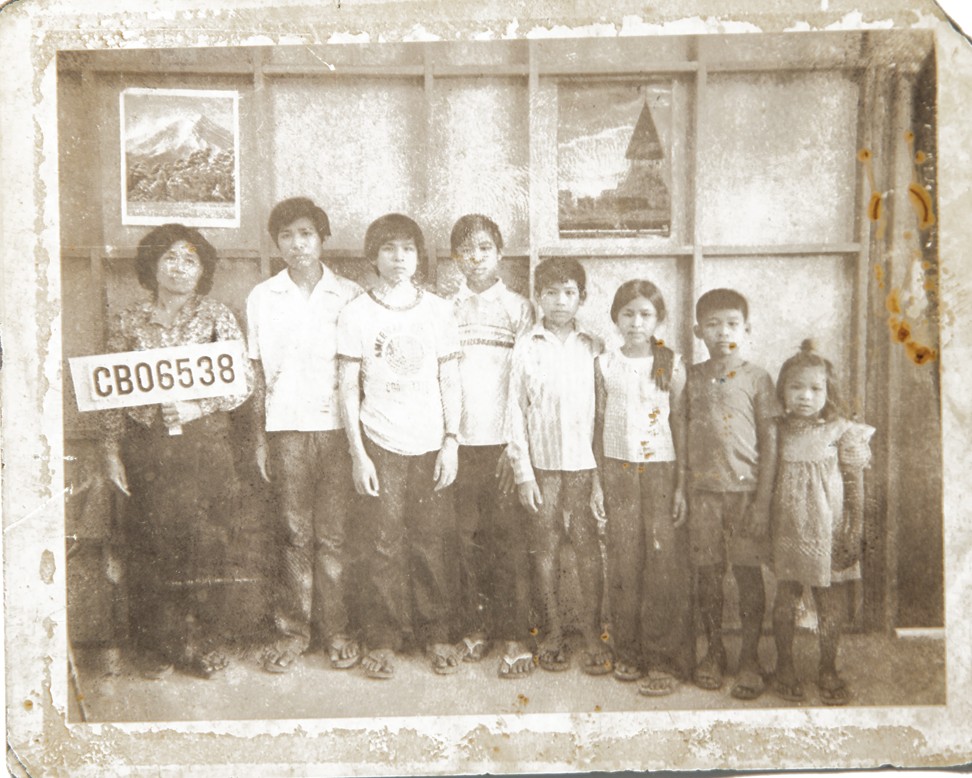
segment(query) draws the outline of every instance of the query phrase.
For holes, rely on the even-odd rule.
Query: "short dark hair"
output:
[[[785,408],[785,383],[790,372],[802,368],[824,368],[826,379],[827,398],[821,413],[824,419],[831,421],[843,415],[844,411],[843,404],[835,369],[831,361],[819,354],[813,339],[806,339],[801,342],[800,350],[797,354],[789,358],[781,367],[776,385],[776,394],[781,407]]]
[[[503,237],[497,224],[487,216],[480,214],[466,214],[458,219],[454,225],[450,237],[451,249],[453,253],[475,233],[480,230],[488,233],[499,252],[503,247]]]
[[[136,272],[140,284],[154,294],[158,292],[157,273],[159,260],[176,242],[184,241],[194,247],[202,265],[202,273],[196,285],[196,293],[204,295],[211,291],[218,258],[216,250],[197,230],[178,223],[168,223],[155,228],[146,234],[141,240],[136,252]]]
[[[534,273],[534,292],[538,295],[546,288],[557,283],[575,282],[581,297],[586,296],[586,273],[579,260],[569,257],[553,257],[541,261],[536,267]]]
[[[321,240],[324,241],[331,234],[328,217],[325,211],[307,197],[294,197],[278,202],[271,211],[268,222],[268,230],[273,241],[277,246],[277,236],[283,228],[302,218],[307,218],[311,221]]]
[[[698,300],[695,307],[697,323],[701,323],[704,317],[713,311],[720,310],[737,310],[742,313],[744,320],[748,322],[749,308],[746,298],[740,293],[732,289],[721,288],[707,291]]]
[[[416,245],[420,268],[422,266],[425,250],[424,238],[421,230],[417,223],[409,217],[398,213],[390,213],[382,216],[372,222],[368,227],[365,235],[364,248],[364,253],[367,260],[374,263],[382,245],[391,240],[411,239]]]

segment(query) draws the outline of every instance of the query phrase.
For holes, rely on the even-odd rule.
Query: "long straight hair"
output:
[[[623,283],[616,291],[611,308],[611,319],[617,326],[620,310],[633,300],[642,297],[650,301],[656,312],[659,324],[665,320],[667,312],[663,296],[655,284],[645,279],[634,279]],[[653,335],[650,341],[654,367],[654,377],[657,387],[663,391],[670,391],[675,354],[673,350],[660,343]]]

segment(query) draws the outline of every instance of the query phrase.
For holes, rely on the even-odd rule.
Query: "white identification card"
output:
[[[80,411],[102,410],[191,400],[228,395],[244,394],[246,390],[244,344],[240,341],[218,342],[70,358],[69,362]]]

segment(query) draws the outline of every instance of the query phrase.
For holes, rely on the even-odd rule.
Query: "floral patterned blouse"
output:
[[[244,339],[235,315],[224,305],[207,297],[194,295],[182,307],[170,326],[156,318],[155,305],[151,300],[127,308],[110,323],[107,347],[108,352],[135,351],[174,346]],[[104,432],[107,447],[117,447],[124,433],[126,417],[147,427],[162,423],[160,406],[155,404],[105,411]],[[252,365],[245,359],[246,393],[194,400],[204,415],[232,410],[244,402],[252,391],[253,383]]]

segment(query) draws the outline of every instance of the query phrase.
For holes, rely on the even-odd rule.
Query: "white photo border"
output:
[[[455,35],[454,23],[471,39],[483,31],[480,3],[456,3],[449,17],[421,26],[407,3],[345,4],[345,16],[338,7],[309,7],[283,0],[276,5],[292,19],[287,25],[265,20],[259,3],[233,3],[231,9],[209,10],[201,0],[178,0],[165,4],[105,3],[96,15],[68,1],[50,11],[46,3],[23,0],[0,13],[0,44],[6,53],[0,128],[4,185],[22,197],[4,197],[1,209],[5,357],[2,370],[4,555],[8,756],[30,774],[106,775],[126,773],[232,775],[255,771],[325,775],[545,772],[635,769],[764,769],[895,765],[938,766],[966,763],[972,756],[972,622],[966,608],[972,597],[972,480],[972,397],[972,293],[965,258],[972,235],[967,217],[972,181],[966,149],[972,148],[972,109],[967,98],[972,78],[972,49],[929,2],[890,0],[856,11],[822,9],[819,0],[792,0],[783,13],[773,0],[748,5],[760,9],[714,19],[711,3],[654,15],[641,4],[627,3],[586,16],[571,3],[543,3],[523,12],[513,35],[592,35],[633,31],[643,34],[774,31],[875,26],[934,29],[939,62],[939,198],[942,310],[949,312],[942,333],[948,705],[925,708],[689,711],[612,714],[461,716],[397,719],[157,723],[140,725],[69,724],[65,591],[60,284],[57,169],[56,53],[60,49],[351,41],[362,32],[389,40]],[[112,34],[123,17],[130,36]]]

